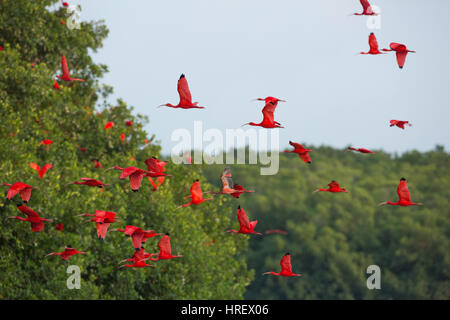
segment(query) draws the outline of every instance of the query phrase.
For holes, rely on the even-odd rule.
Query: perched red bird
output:
[[[97,235],[100,240],[104,240],[106,236],[107,231],[111,223],[120,222],[119,220],[115,220],[115,217],[118,213],[108,211],[98,210],[97,210],[95,214],[91,214],[87,213],[81,214],[78,216],[87,216],[92,217],[94,218],[87,220],[89,221],[96,222]]]
[[[101,181],[95,179],[89,178],[81,178],[82,182],[76,181],[68,183],[67,185],[71,184],[84,185],[92,187],[97,187],[102,188],[105,186],[110,186],[110,184],[105,184]]]
[[[133,125],[133,122],[130,120],[126,120],[125,122],[126,126],[130,126],[129,127]]]
[[[250,222],[247,215],[244,210],[239,206],[238,205],[237,214],[238,221],[240,225],[240,229],[238,230],[228,230],[227,232],[235,233],[248,234],[255,234],[262,235],[262,234],[255,231],[254,230],[255,227],[257,223],[257,220]]]
[[[187,196],[192,200],[188,203],[177,207],[177,209],[179,208],[186,207],[192,205],[192,204],[197,205],[209,200],[212,200],[212,198],[206,198],[208,199],[203,198],[203,193],[201,189],[200,183],[199,179],[195,180],[190,189],[190,191],[191,195]]]
[[[158,243],[159,252],[157,258],[145,258],[152,261],[165,260],[171,259],[179,257],[184,257],[181,255],[172,255],[171,250],[170,240],[170,236],[167,232],[160,240]],[[154,255],[156,254],[151,254]]]
[[[61,256],[62,261],[63,260],[67,260],[72,256],[78,254],[86,254],[86,252],[81,252],[74,248],[66,247],[64,251],[62,252],[53,252],[46,255],[46,257],[49,256],[54,255]]]
[[[402,129],[405,129],[405,125],[411,126],[413,125],[409,123],[409,121],[394,120],[390,120],[390,127],[396,126]]]
[[[123,144],[125,139],[125,135],[123,132],[120,136],[121,143]]]
[[[96,168],[100,168],[104,167],[102,165],[98,160],[99,159],[93,159],[94,167]]]
[[[44,139],[46,140],[42,140],[40,143],[40,145],[49,145],[54,144],[52,143],[54,142],[49,139]]]
[[[285,102],[285,100],[277,99],[279,98],[269,97],[264,98],[266,99],[259,98],[255,100],[264,101],[265,101],[265,105],[262,111],[263,115],[263,122],[259,123],[250,122],[243,125],[260,126],[264,128],[284,128],[276,121],[274,121],[274,112],[278,104],[278,102]]]
[[[56,79],[54,79],[54,81],[53,88],[57,90],[60,90],[60,87]]]
[[[393,51],[397,52],[396,53],[397,62],[400,69],[402,69],[404,66],[407,54],[410,53],[414,53],[417,51],[408,50],[406,46],[402,44],[396,43],[391,43],[390,46],[391,49],[384,49],[382,50],[388,52]]]
[[[63,54],[61,57],[61,62],[62,74],[61,76],[57,76],[57,78],[66,81],[79,81],[84,82],[84,80],[83,79],[71,78],[70,75],[68,66],[66,58]]]
[[[134,263],[130,264],[121,265],[119,268],[126,267],[139,267],[137,268],[144,267],[153,267],[153,265],[150,265],[146,264],[144,260],[152,256],[158,254],[150,254],[146,252],[145,252],[144,248],[140,248],[142,249],[135,251],[135,252],[132,257],[133,258],[126,259],[120,262],[121,263],[129,261]]]
[[[51,222],[54,220],[50,219],[41,218],[38,213],[33,210],[27,206],[25,205],[18,205],[17,208],[23,213],[27,215],[27,218],[23,218],[19,216],[12,216],[8,218],[17,219],[23,221],[30,222],[32,231],[34,232],[38,232],[42,231],[44,227],[44,223],[42,222]]]
[[[39,175],[40,178],[42,179],[46,172],[54,166],[51,164],[45,164],[42,168],[38,165],[35,163],[29,163],[30,167],[37,171]]]
[[[294,276],[301,276],[301,274],[296,274],[292,272],[291,259],[290,253],[286,253],[283,257],[280,262],[281,267],[281,271],[280,273],[276,273],[272,271],[263,273],[263,275],[270,274],[277,276],[291,277]]]
[[[112,169],[121,170],[122,172],[119,178],[120,179],[124,179],[128,177],[129,177],[130,184],[131,190],[136,193],[139,189],[141,185],[142,180],[145,175],[150,173],[149,171],[145,170],[135,167],[130,167],[124,168],[116,166],[106,169],[105,171],[111,170]]]
[[[124,232],[126,236],[127,236],[131,237],[135,250],[140,250],[142,246],[142,243],[146,241],[147,239],[163,234],[157,233],[153,230],[143,230],[142,228],[130,225],[129,225],[122,229],[115,229],[111,231],[115,231]]]
[[[368,54],[372,55],[385,54],[379,50],[379,46],[376,37],[372,31],[369,36],[369,42],[370,50],[367,52],[360,52],[360,54],[364,54],[364,55]]]
[[[377,154],[375,153],[370,150],[363,148],[358,148],[348,147],[347,151],[356,151],[362,153],[364,153]]]
[[[23,201],[26,203],[28,202],[31,196],[31,193],[32,189],[40,189],[37,187],[33,187],[27,184],[20,182],[16,182],[12,184],[4,183],[1,184],[4,186],[8,186],[10,187],[7,193],[7,199],[9,200],[11,199],[19,193]]]
[[[348,193],[350,192],[343,188],[340,188],[339,184],[335,181],[333,180],[328,184],[329,188],[330,189],[323,189],[321,188],[314,191],[314,192],[325,191],[331,192],[334,193],[343,192]]]
[[[179,105],[173,105],[169,103],[164,104],[159,107],[164,106],[175,108],[189,109],[194,108],[206,108],[202,106],[198,106],[198,102],[192,102],[192,99],[187,80],[186,79],[184,74],[181,74],[181,75],[178,81],[177,88],[179,94],[180,100],[178,104]]]
[[[204,193],[221,194],[229,194],[233,196],[234,197],[239,198],[242,193],[246,193],[255,192],[252,190],[245,190],[242,186],[233,184],[231,170],[229,166],[226,166],[221,176],[222,186],[222,190],[218,192],[210,191]]]
[[[63,231],[64,229],[63,223],[59,223],[55,225],[55,228],[59,231]]]
[[[114,126],[114,122],[107,122],[104,127],[105,130],[107,130],[113,127]]]
[[[283,152],[288,153],[294,153],[298,154],[301,159],[306,163],[311,164],[311,159],[309,154],[312,150],[304,148],[301,144],[290,141],[289,140],[289,144],[294,147],[294,150],[288,151],[290,150],[286,150]]]
[[[145,175],[147,176],[149,181],[152,185],[153,187],[153,191],[156,191],[162,184],[165,180],[165,176],[169,176],[164,173],[165,169],[166,171],[165,166],[169,163],[158,159],[153,156],[145,160],[145,162],[147,166],[147,170],[151,172],[152,173]],[[152,178],[156,178],[156,182],[152,180],[154,179]]]
[[[399,199],[397,202],[393,202],[389,201],[380,203],[380,205],[386,205],[384,204],[394,205],[405,206],[420,205],[424,205],[421,203],[415,203],[411,202],[411,198],[406,179],[402,177],[400,180],[397,190],[397,192]]]
[[[360,0],[361,4],[363,8],[363,12],[361,13],[354,13],[353,15],[361,16],[364,15],[372,16],[373,15],[378,15],[378,14],[374,12],[368,0]]]

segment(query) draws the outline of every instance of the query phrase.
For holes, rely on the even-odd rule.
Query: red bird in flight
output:
[[[242,126],[248,125],[255,126],[259,126],[265,128],[283,128],[278,121],[274,121],[274,112],[278,104],[278,102],[285,102],[285,100],[277,99],[279,98],[269,97],[264,98],[266,99],[259,98],[255,100],[264,101],[265,101],[265,105],[262,111],[263,115],[263,119],[261,123],[257,123],[251,122],[245,124]]]
[[[386,205],[384,204],[395,205],[405,206],[420,205],[424,205],[421,203],[415,203],[411,202],[411,198],[406,179],[402,177],[400,180],[397,190],[397,192],[399,199],[397,202],[393,202],[389,201],[380,203],[380,205]]]
[[[53,252],[46,255],[46,257],[49,256],[54,255],[61,256],[62,261],[63,260],[67,260],[72,256],[78,254],[86,254],[86,252],[81,252],[74,248],[66,247],[64,251],[62,252]]]
[[[95,214],[91,214],[87,213],[81,214],[78,216],[87,216],[92,217],[94,218],[87,220],[89,221],[96,222],[97,235],[100,240],[104,240],[106,236],[107,231],[111,223],[120,222],[119,220],[115,220],[115,217],[118,213],[107,211],[97,210]]]
[[[301,144],[290,141],[289,140],[289,144],[294,147],[294,150],[288,151],[290,150],[286,150],[283,152],[288,153],[294,153],[298,154],[301,159],[306,163],[311,164],[311,159],[309,154],[312,150],[304,148]]]
[[[44,223],[42,222],[51,222],[54,220],[50,219],[41,218],[38,213],[33,210],[27,206],[25,205],[19,205],[17,206],[18,210],[27,215],[27,219],[19,216],[12,216],[8,218],[17,219],[23,221],[30,222],[32,231],[34,232],[38,232],[42,231],[44,227]]]
[[[363,12],[361,13],[354,13],[353,15],[361,16],[366,15],[370,16],[377,15],[379,15],[378,14],[374,12],[368,0],[360,0],[361,4],[363,8]]]
[[[410,53],[416,53],[416,51],[408,50],[406,46],[403,44],[395,43],[391,43],[390,46],[391,49],[384,49],[382,50],[388,52],[393,51],[397,52],[396,53],[397,62],[400,69],[402,69],[404,66],[407,54]]]
[[[228,230],[227,232],[235,233],[248,234],[253,234],[262,235],[262,234],[255,231],[254,230],[255,227],[257,223],[257,220],[250,222],[246,213],[240,206],[238,206],[237,213],[238,223],[239,221],[240,226],[239,230]]]
[[[143,230],[142,228],[130,225],[129,225],[122,229],[115,229],[111,231],[117,231],[125,233],[125,235],[131,237],[133,244],[134,247],[136,251],[140,250],[142,246],[142,243],[146,241],[147,239],[163,234],[157,233],[153,230]]]
[[[152,185],[153,187],[153,191],[156,191],[162,184],[165,180],[165,177],[171,175],[167,175],[163,172],[165,171],[165,166],[169,163],[158,159],[153,156],[145,160],[145,164],[147,165],[147,170],[151,172],[152,173],[145,175],[147,176],[149,181]],[[155,183],[152,178],[156,178],[157,182]]]
[[[89,178],[81,178],[82,182],[76,181],[68,183],[67,185],[71,184],[84,185],[92,187],[97,187],[102,188],[105,186],[110,186],[110,184],[105,184],[101,181],[95,179]]]
[[[340,188],[339,184],[335,181],[333,180],[328,184],[329,188],[330,189],[323,189],[321,188],[314,191],[314,193],[317,192],[322,191],[335,193],[342,192],[348,193],[350,192],[343,188]]]
[[[145,170],[135,167],[130,167],[124,168],[116,166],[106,169],[105,171],[111,170],[112,169],[121,170],[122,172],[119,178],[120,179],[124,179],[128,177],[129,178],[131,190],[134,192],[138,191],[141,185],[142,180],[145,175],[152,173],[149,171]]]
[[[66,58],[63,54],[61,57],[61,64],[62,72],[62,76],[57,76],[57,78],[66,81],[79,81],[83,82],[86,81],[82,79],[72,78],[70,76],[69,70]]]
[[[394,120],[390,120],[390,127],[396,126],[402,129],[405,129],[405,125],[411,126],[413,125],[409,123],[409,121]]]
[[[7,193],[7,199],[9,200],[11,199],[19,193],[23,201],[26,203],[28,202],[31,196],[31,193],[32,189],[40,189],[37,187],[33,187],[24,183],[20,182],[16,182],[12,184],[4,183],[2,183],[2,185],[10,187]]]
[[[239,198],[242,193],[246,193],[255,192],[252,190],[245,190],[242,186],[233,184],[231,170],[229,166],[226,166],[221,176],[222,186],[222,190],[218,192],[210,191],[204,193],[219,194],[229,194],[233,196],[234,197]]]
[[[263,273],[263,275],[270,274],[277,276],[291,277],[296,276],[301,276],[301,274],[296,274],[292,272],[291,259],[290,253],[286,253],[283,257],[280,262],[281,270],[279,273],[276,273],[272,271]]]
[[[197,205],[209,200],[212,200],[212,198],[206,198],[208,199],[203,198],[203,193],[201,189],[200,183],[199,179],[195,180],[190,189],[190,193],[191,193],[188,197],[192,200],[188,203],[177,207],[177,209],[179,208],[186,207],[192,205],[192,204]]]
[[[368,55],[367,54],[373,55],[384,54],[384,53],[379,50],[379,46],[375,35],[372,31],[369,36],[369,44],[370,50],[367,52],[360,52],[360,54]]]
[[[180,78],[179,78],[177,86],[177,90],[179,94],[180,100],[177,106],[169,103],[167,103],[159,106],[165,106],[175,108],[189,109],[194,108],[206,108],[202,106],[198,106],[198,102],[192,102],[191,92],[190,92],[187,80],[186,79],[184,74],[181,74]]]
[[[181,255],[172,255],[171,250],[170,240],[170,236],[167,232],[160,240],[158,243],[159,252],[157,258],[152,258],[150,257],[145,259],[147,259],[153,261],[163,260],[167,260],[179,257],[184,257]],[[156,254],[151,254],[154,255]]]
[[[35,163],[29,163],[30,167],[37,171],[39,175],[40,178],[42,179],[46,172],[54,166],[51,164],[45,164],[42,168],[38,165]]]
[[[129,261],[134,263],[122,265],[118,268],[127,267],[138,267],[136,268],[145,267],[153,267],[153,265],[150,265],[146,264],[144,260],[152,256],[153,255],[158,255],[156,254],[150,254],[146,252],[145,252],[144,248],[141,248],[141,249],[137,251],[133,254],[132,258],[126,259],[120,262],[121,263]]]
[[[370,150],[363,148],[358,148],[348,147],[347,151],[355,151],[357,152],[364,153],[377,154],[375,153]]]

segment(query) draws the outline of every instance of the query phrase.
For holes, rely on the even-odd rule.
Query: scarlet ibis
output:
[[[125,138],[125,134],[123,133],[121,133],[120,138],[122,145],[124,142]]]
[[[361,4],[363,8],[363,12],[361,13],[354,13],[353,15],[361,16],[364,15],[372,16],[373,15],[378,15],[378,14],[374,12],[368,0],[360,0]]]
[[[147,176],[149,181],[152,185],[153,187],[153,191],[156,191],[162,184],[165,180],[165,176],[168,176],[162,172],[166,171],[165,167],[168,163],[158,159],[153,156],[145,160],[145,162],[147,166],[147,170],[151,172],[152,173],[145,175]],[[157,181],[155,182],[153,181],[152,177],[155,177]]]
[[[169,103],[164,104],[159,106],[165,106],[175,108],[189,109],[194,108],[206,108],[202,106],[198,106],[198,102],[192,102],[191,92],[190,92],[187,80],[186,79],[184,74],[181,74],[181,75],[178,81],[177,88],[180,99],[178,105],[173,105]]]
[[[257,223],[257,220],[250,222],[246,213],[239,205],[237,211],[237,216],[240,227],[239,230],[230,230],[226,232],[248,234],[255,234],[262,235],[262,234],[255,231],[254,230],[255,227]]]
[[[35,163],[29,163],[30,167],[37,171],[39,175],[40,178],[42,179],[46,172],[54,166],[51,164],[45,164],[42,168],[38,165]]]
[[[44,223],[42,222],[51,222],[54,220],[50,219],[41,218],[38,213],[33,210],[27,206],[25,205],[19,205],[17,206],[18,210],[27,215],[27,219],[19,216],[12,216],[8,218],[17,219],[23,221],[30,222],[32,231],[34,232],[38,232],[42,231],[44,227]]]
[[[339,184],[335,181],[333,180],[328,184],[329,188],[330,189],[323,189],[321,188],[314,191],[314,192],[325,191],[331,192],[334,193],[343,192],[348,193],[350,192],[343,188],[340,188]]]
[[[370,50],[367,52],[360,52],[360,54],[364,54],[364,55],[368,54],[372,55],[385,54],[379,50],[379,48],[377,40],[375,35],[372,31],[369,36],[369,42]]]
[[[41,145],[49,145],[54,144],[52,143],[54,142],[49,139],[45,139],[41,141],[40,144]]]
[[[411,198],[409,190],[407,185],[407,181],[406,179],[402,177],[397,188],[397,192],[399,199],[397,202],[393,202],[389,201],[380,203],[380,205],[386,205],[384,204],[395,205],[405,206],[420,205],[424,205],[421,203],[415,203],[411,202]]]
[[[63,223],[59,223],[55,225],[55,228],[59,231],[63,231],[64,229]]]
[[[251,192],[255,192],[252,190],[245,190],[242,186],[233,184],[231,170],[229,166],[226,166],[221,176],[222,186],[222,190],[218,192],[210,191],[204,193],[221,194],[229,194],[233,196],[234,197],[239,198],[242,193]],[[238,186],[238,188],[235,187]]]
[[[65,25],[66,24],[65,20],[61,20],[60,23],[61,25]]]
[[[84,82],[84,80],[83,79],[71,78],[70,75],[67,61],[65,56],[63,54],[61,57],[61,64],[62,72],[62,76],[57,76],[57,78],[66,81],[79,81]]]
[[[362,153],[364,153],[377,154],[373,152],[372,151],[365,148],[358,148],[348,147],[347,151],[354,151]]]
[[[92,187],[104,188],[102,187],[106,186],[110,186],[110,184],[104,184],[102,181],[90,178],[81,178],[82,182],[76,181],[68,183],[68,185],[71,184],[84,185]]]
[[[261,123],[257,123],[251,122],[245,124],[242,126],[248,125],[255,126],[259,126],[265,128],[284,128],[276,121],[274,121],[274,112],[278,104],[278,102],[285,102],[285,100],[283,100],[276,98],[272,97],[268,97],[264,99],[261,98],[255,99],[261,101],[265,101],[265,105],[262,111],[263,115],[263,119]]]
[[[49,256],[54,255],[61,256],[62,261],[63,260],[67,260],[72,256],[78,254],[86,254],[86,252],[78,251],[78,250],[74,248],[66,247],[64,251],[62,252],[53,252],[46,255],[46,257]]]
[[[393,51],[397,52],[396,53],[397,62],[400,69],[402,69],[404,66],[407,54],[410,53],[416,53],[416,51],[408,50],[406,46],[407,45],[396,43],[391,43],[390,46],[391,49],[384,49],[382,50],[388,52]]]
[[[78,216],[89,216],[94,218],[87,220],[89,221],[96,222],[97,235],[100,240],[104,240],[106,236],[107,231],[111,223],[119,222],[121,221],[115,220],[115,217],[118,213],[113,212],[109,211],[97,210],[95,214],[91,214],[87,213],[81,214]]]
[[[96,168],[100,168],[104,167],[102,165],[98,160],[99,159],[93,159],[94,167]]]
[[[396,126],[402,129],[405,129],[405,125],[412,126],[412,124],[408,121],[394,120],[390,120],[390,127]]]
[[[129,127],[133,125],[133,122],[130,120],[126,120],[125,122],[126,126],[130,126]]]
[[[114,126],[114,122],[107,122],[104,127],[105,130],[107,130],[113,127]]]
[[[106,169],[105,171],[111,170],[112,169],[121,170],[122,172],[119,178],[120,179],[124,179],[128,177],[129,177],[130,184],[131,190],[136,193],[139,189],[141,185],[142,180],[145,175],[150,173],[149,171],[145,170],[135,167],[130,167],[124,168],[116,166]]]
[[[197,205],[209,200],[212,200],[212,198],[206,198],[208,199],[203,198],[203,193],[201,189],[200,182],[197,178],[193,183],[190,189],[190,194],[192,195],[187,196],[191,198],[191,201],[188,203],[177,207],[177,209],[180,208],[189,206],[192,204]]]
[[[301,159],[306,163],[311,164],[311,159],[309,154],[312,150],[304,148],[301,144],[290,141],[289,140],[289,144],[294,147],[294,150],[286,150],[283,152],[288,153],[294,153],[298,154]]]
[[[7,193],[7,199],[9,200],[11,199],[19,193],[23,201],[26,203],[28,202],[31,196],[31,193],[32,189],[40,189],[37,187],[33,187],[27,184],[20,182],[16,182],[12,184],[4,183],[2,183],[2,185],[10,187]]]
[[[54,79],[54,81],[53,88],[57,90],[60,90],[60,87],[56,79]]]
[[[70,5],[66,2],[62,1],[62,5],[66,7],[67,7]]]
[[[292,272],[291,259],[290,253],[286,253],[283,257],[280,262],[281,269],[280,273],[276,273],[272,271],[263,273],[263,275],[270,274],[277,276],[291,277],[294,276],[301,276],[301,274],[296,274]]]
[[[163,260],[167,260],[179,257],[184,257],[181,255],[172,255],[171,250],[170,240],[170,236],[167,232],[160,240],[158,243],[159,253],[157,258],[152,258],[150,257],[146,259],[153,261]]]
[[[2,46],[0,44],[0,51],[3,51],[4,50]]]
[[[134,262],[132,264],[128,264],[122,265],[118,268],[127,267],[153,267],[153,265],[150,265],[146,264],[144,260],[156,254],[150,254],[146,252],[145,252],[144,248],[141,248],[134,253],[132,258],[126,259],[120,262],[122,263],[128,261]]]
[[[142,243],[146,241],[147,239],[163,234],[157,233],[153,230],[143,230],[142,228],[130,225],[129,225],[122,229],[115,229],[111,231],[117,231],[125,233],[125,235],[131,237],[135,250],[140,250],[142,246]]]

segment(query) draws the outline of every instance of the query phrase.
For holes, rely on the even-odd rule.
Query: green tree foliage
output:
[[[232,199],[236,207],[239,203],[253,219],[259,220],[256,229],[259,233],[269,229],[280,229],[288,231],[288,235],[265,235],[263,240],[253,235],[247,257],[248,265],[255,270],[255,279],[248,288],[245,297],[252,299],[448,299],[450,295],[450,217],[448,200],[450,196],[450,157],[439,145],[434,151],[423,153],[414,151],[395,157],[380,151],[375,155],[353,153],[322,146],[316,148],[312,146],[312,164],[308,165],[292,154],[280,154],[280,169],[277,175],[261,177],[258,165],[232,165],[233,181],[257,192],[253,194],[243,194],[240,199]],[[396,188],[401,177],[407,178],[412,200],[416,202],[424,202],[423,206],[409,207],[377,206],[382,201],[397,199]],[[285,278],[260,275],[265,271],[280,270],[279,261],[285,252],[291,252],[293,271],[304,275],[299,278]],[[373,264],[381,267],[381,290],[370,290],[366,288],[367,267]],[[224,165],[204,166],[204,171],[209,181],[219,187],[219,178]],[[312,193],[316,188],[325,188],[332,179],[351,192],[334,194],[326,192]],[[235,218],[232,226],[238,226]]]
[[[123,100],[110,107],[105,101],[113,88],[99,85],[99,80],[108,67],[93,63],[90,53],[99,49],[108,32],[105,26],[98,22],[83,22],[80,29],[71,30],[60,21],[67,19],[67,13],[57,0],[2,0],[0,4],[0,45],[4,48],[0,55],[0,182],[14,183],[18,180],[41,189],[33,191],[29,206],[46,218],[55,219],[53,223],[47,223],[43,232],[31,232],[29,223],[6,218],[20,214],[13,202],[3,197],[0,207],[0,299],[240,299],[252,277],[240,252],[246,248],[248,237],[230,237],[224,231],[231,223],[231,215],[227,215],[230,200],[219,198],[197,206],[175,210],[177,206],[185,202],[191,183],[198,177],[204,189],[210,188],[199,170],[192,166],[170,164],[165,168],[173,177],[167,178],[161,188],[154,193],[149,182],[145,180],[139,192],[131,192],[127,180],[118,180],[120,173],[114,170],[105,172],[104,169],[116,165],[145,167],[144,160],[151,156],[159,156],[160,147],[152,143],[154,137],[149,138],[149,144],[145,144],[146,133],[142,130],[148,119],[134,114]],[[130,224],[171,234],[172,251],[185,257],[172,260],[155,262],[155,268],[130,269],[118,269],[118,261],[131,257],[134,252],[130,239],[118,232],[109,232],[104,242],[97,240],[94,222],[85,223],[77,214],[106,210],[118,212],[121,223],[112,224],[110,229]],[[60,83],[61,90],[53,89],[53,79],[60,71],[61,54],[66,55],[72,76],[83,78],[86,82]],[[69,290],[66,286],[66,269],[71,263],[81,268],[81,289]],[[67,184],[82,177],[96,178],[112,185],[103,189]],[[89,253],[71,257],[69,261],[63,261],[57,256],[44,257],[48,253],[63,250],[66,245]],[[42,165],[52,162],[53,166],[41,180],[28,164],[32,162]],[[157,237],[146,241],[146,252],[157,252]],[[45,138],[54,142],[47,148],[39,143]],[[114,128],[105,131],[104,126],[109,120],[114,122]],[[56,231],[55,223],[64,223],[64,231]],[[92,159],[98,159],[104,168],[96,168]],[[134,121],[131,127],[125,125],[126,120]],[[119,136],[123,133],[126,137],[123,144]]]

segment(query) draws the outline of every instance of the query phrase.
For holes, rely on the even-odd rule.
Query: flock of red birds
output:
[[[152,267],[147,261],[167,260],[183,256],[171,254],[170,235],[158,233],[153,230],[145,230],[140,227],[129,225],[122,229],[118,228],[110,231],[123,232],[126,236],[131,237],[133,247],[135,251],[132,257],[121,262],[132,262],[119,267]],[[129,179],[131,191],[137,192],[140,188],[143,178],[147,177],[154,190],[158,189],[167,177],[172,177],[164,172],[167,163],[154,157],[150,157],[144,161],[148,169],[115,166],[105,170],[120,170],[120,179]],[[24,202],[16,206],[18,210],[24,214],[26,218],[19,216],[9,217],[23,221],[30,222],[33,233],[43,231],[44,222],[52,222],[51,219],[42,218],[39,214],[25,204],[30,201],[32,190],[37,188],[22,182],[16,182],[12,184],[2,183],[9,188],[5,197],[9,200],[19,195]],[[230,195],[235,198],[239,198],[242,194],[255,192],[251,190],[246,190],[243,186],[233,183],[230,169],[227,165],[221,176],[222,186],[221,191],[202,191],[199,180],[194,181],[190,189],[189,202],[181,205],[176,209],[194,205],[199,205],[214,198],[205,198],[203,194],[222,195]],[[87,222],[95,222],[98,239],[105,240],[109,226],[113,223],[118,223],[116,212],[98,210],[94,213],[84,213],[79,215],[89,217]],[[264,101],[263,120],[259,123],[250,122],[243,125],[259,126],[265,128],[283,128],[280,123],[274,120],[274,113],[278,103],[286,101],[273,97],[257,98],[257,101]],[[186,77],[183,73],[179,78],[177,88],[180,99],[179,103],[175,105],[168,103],[161,105],[173,108],[191,109],[204,107],[193,101]],[[239,230],[230,230],[226,232],[234,233],[263,235],[255,230],[258,220],[250,221],[244,209],[238,206],[237,211],[237,219],[239,223]],[[412,202],[405,177],[401,179],[397,189],[398,201],[394,202],[388,201],[380,204],[384,204],[404,206],[422,205]],[[272,271],[264,273],[279,276],[289,277],[302,275],[292,272],[291,259],[290,253],[286,253],[280,261],[281,271],[277,273]],[[403,68],[407,53],[414,52],[407,49],[405,45],[391,42],[390,48],[382,51],[395,51],[399,67]],[[299,158],[306,163],[311,164],[310,150],[297,142],[288,141],[294,149],[283,152],[298,154]],[[54,81],[54,89],[60,89],[57,79],[70,82],[85,80],[71,77],[66,58],[63,54],[61,60],[62,75],[57,77]],[[110,186],[104,182],[90,178],[83,177],[78,181],[74,181],[67,184],[82,185],[101,188]],[[158,243],[159,253],[146,253],[143,245],[147,240],[162,235]],[[313,192],[350,193],[334,180],[328,184],[328,189],[320,188]],[[66,247],[64,251],[51,253],[47,255],[59,255],[64,261],[77,254],[87,254],[74,248]],[[361,54],[381,55],[375,35],[371,33],[369,37],[370,50]],[[35,163],[30,163],[30,167],[36,171],[41,179],[52,168],[52,164],[46,164],[41,167]],[[364,11],[354,15],[376,15],[367,0],[360,0]],[[404,129],[406,125],[412,126],[408,121],[391,120],[389,125]],[[365,148],[357,148],[349,147],[347,151],[353,151],[370,154],[376,154]],[[266,230],[264,234],[287,234],[285,230]],[[39,143],[49,149],[53,141],[46,139]],[[114,122],[109,122],[103,127],[108,130],[114,127]],[[93,159],[96,168],[103,168],[98,159]],[[58,222],[56,228],[63,232],[63,225]],[[133,122],[128,120],[125,125],[132,126]],[[68,6],[67,2],[63,2],[64,7]],[[123,143],[124,134],[120,137]]]

